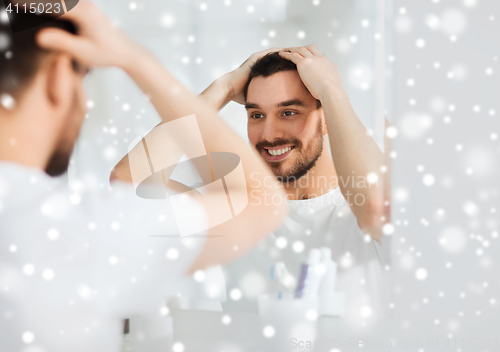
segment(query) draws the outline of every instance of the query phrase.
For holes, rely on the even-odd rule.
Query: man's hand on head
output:
[[[260,59],[266,55],[273,52],[278,52],[283,49],[274,47],[253,54],[241,65],[236,69],[228,73],[220,78],[229,86],[230,95],[230,99],[240,104],[245,104],[245,100],[243,92],[249,76],[252,66]]]
[[[296,47],[284,49],[280,52],[280,56],[291,61],[297,65],[298,72],[303,82],[313,97],[321,101],[324,96],[329,94],[330,89],[342,89],[342,83],[339,70],[337,64],[329,61],[327,57],[323,55],[315,45],[310,45],[302,47]]]
[[[90,67],[102,67],[115,66],[125,69],[135,64],[134,59],[138,51],[139,45],[132,41],[116,26],[90,1],[85,0],[80,2],[73,10],[60,17],[72,22],[78,27],[78,35],[74,35],[59,29],[49,28],[41,30],[37,35],[37,44],[44,49],[58,51],[66,53],[71,56],[81,64]]]

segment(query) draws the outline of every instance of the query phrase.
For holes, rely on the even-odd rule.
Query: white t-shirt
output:
[[[322,196],[305,200],[288,200],[289,212],[281,227],[246,255],[225,268],[226,284],[229,294],[229,300],[224,303],[224,310],[240,310],[255,309],[255,300],[259,294],[269,292],[279,292],[278,282],[272,279],[271,269],[277,261],[283,261],[291,274],[298,278],[301,264],[306,262],[309,250],[313,248],[328,247],[332,250],[332,259],[338,263],[338,268],[335,291],[346,292],[346,318],[361,322],[360,317],[364,320],[381,316],[387,306],[386,290],[388,289],[385,276],[385,266],[389,264],[388,239],[384,238],[381,244],[362,233],[358,226],[356,218],[342,194],[339,187]]]
[[[176,283],[197,257],[204,243],[203,237],[181,239],[178,234],[175,218],[168,201],[140,199],[131,185],[120,183],[113,184],[113,190],[107,193],[70,189],[66,181],[49,177],[42,171],[0,161],[0,351],[100,351],[113,352],[119,350],[123,331],[123,319],[135,316],[146,316],[157,318],[167,314],[165,299],[176,291]],[[192,220],[207,224],[206,214],[201,205],[193,201],[190,209]],[[155,330],[153,336],[143,335],[144,339],[161,339],[161,328]]]

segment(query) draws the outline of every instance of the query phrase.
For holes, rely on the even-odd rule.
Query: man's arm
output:
[[[110,181],[120,181],[130,183],[134,182],[133,181],[129,159],[129,155],[127,153],[113,169],[110,175]],[[179,182],[169,179],[174,169],[163,170],[163,175],[167,181],[166,187],[173,191],[180,193],[186,192],[193,189]],[[169,153],[171,160],[175,163],[179,161],[184,153],[183,149],[173,140],[169,140],[165,141],[166,147],[164,152]],[[150,158],[149,150],[145,148],[146,157]],[[135,148],[142,147],[143,140],[141,140]],[[156,128],[166,122],[162,122],[155,127]]]
[[[101,67],[114,66],[122,68],[135,82],[150,99],[164,122],[168,122],[195,114],[207,153],[214,152],[229,152],[237,154],[241,160],[245,178],[234,182],[231,195],[249,196],[249,205],[238,215],[222,225],[210,228],[204,249],[190,270],[193,271],[232,260],[244,253],[279,226],[286,213],[286,203],[274,204],[268,199],[285,199],[285,193],[277,182],[268,182],[270,177],[274,181],[274,177],[263,162],[217,115],[215,109],[201,99],[193,95],[173,78],[154,57],[132,42],[117,28],[92,4],[92,3],[82,0],[76,8],[61,17],[76,23],[80,33],[76,36],[59,30],[49,29],[39,32],[37,39],[39,45],[47,49],[66,52],[82,64],[93,67]],[[205,208],[209,222],[220,217],[220,209],[213,205],[227,195],[219,193],[213,194],[209,193],[199,200]],[[173,138],[182,151],[189,150],[191,146],[189,138]]]
[[[281,56],[290,60],[296,64],[301,79],[312,95],[321,102],[324,112],[334,165],[338,175],[340,188],[344,196],[348,201],[362,231],[379,242],[381,237],[381,228],[383,224],[384,204],[383,179],[384,175],[381,171],[384,161],[384,156],[377,145],[355,113],[344,90],[337,65],[329,61],[313,44],[307,47],[293,48],[280,52]]]

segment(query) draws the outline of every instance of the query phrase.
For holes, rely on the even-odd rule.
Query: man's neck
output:
[[[24,165],[30,167],[43,169],[48,161],[48,156],[50,153],[49,147],[44,140],[48,139],[48,135],[41,133],[44,131],[31,126],[17,126],[13,123],[9,123],[5,121],[0,121],[0,161],[6,161]]]
[[[293,182],[283,183],[288,199],[295,200],[308,199],[318,197],[327,193],[334,189],[339,185],[336,171],[333,162],[327,149],[324,149],[322,154],[316,163],[314,167],[309,170],[306,175]]]

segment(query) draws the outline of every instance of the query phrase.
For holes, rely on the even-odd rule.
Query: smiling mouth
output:
[[[268,161],[280,161],[287,157],[290,153],[295,147],[293,146],[288,146],[290,147],[280,148],[275,148],[271,149],[265,148],[265,154]]]
[[[289,147],[280,149],[276,149],[270,150],[272,149],[266,149],[268,155],[277,156],[279,156],[286,153],[287,152],[293,149],[294,149],[293,145],[292,147]]]

